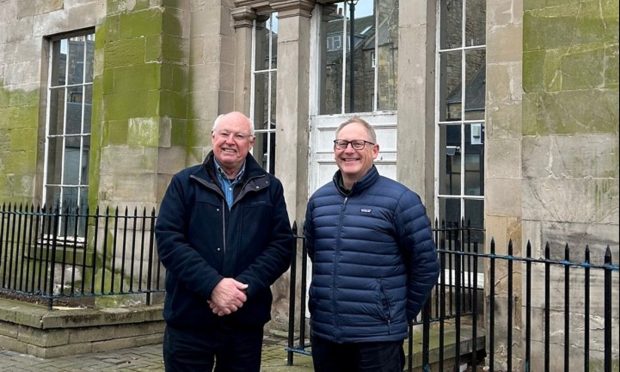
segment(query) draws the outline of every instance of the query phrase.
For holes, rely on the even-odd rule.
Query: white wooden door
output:
[[[335,132],[339,125],[351,117],[351,115],[331,115],[329,116],[312,116],[310,120],[310,145],[309,168],[309,196],[320,187],[326,183],[331,181],[337,169],[333,154],[333,141],[335,137]],[[377,113],[359,114],[359,116],[370,123],[375,130],[379,147],[379,154],[375,162],[380,174],[396,180],[396,113],[390,112],[388,113]]]

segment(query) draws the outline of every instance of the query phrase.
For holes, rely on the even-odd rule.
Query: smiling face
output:
[[[352,122],[340,128],[336,135],[336,140],[348,140],[346,141],[361,140],[369,142],[363,148],[359,150],[354,149],[350,143],[343,150],[334,145],[334,157],[337,165],[341,172],[345,188],[351,189],[354,183],[361,179],[371,168],[374,160],[378,156],[379,148],[378,144],[372,144],[375,142],[367,129],[363,124],[356,122]]]
[[[254,142],[254,137],[252,133],[250,120],[244,114],[237,112],[232,112],[217,119],[212,132],[212,144],[214,155],[217,160],[228,175],[233,177],[237,174]]]

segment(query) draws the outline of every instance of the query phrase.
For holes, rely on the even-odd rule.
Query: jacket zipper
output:
[[[227,207],[225,197],[222,192],[218,187],[212,185],[211,183],[207,182],[200,178],[193,175],[189,176],[210,190],[214,191],[221,197],[222,203],[222,228],[223,246],[222,248],[224,255],[227,251],[226,226],[226,211]],[[254,176],[256,177],[249,178],[244,184],[240,193],[236,199],[234,199],[230,209],[247,194],[250,190],[246,189],[247,185],[253,180],[262,177],[260,176]]]
[[[348,196],[345,196],[343,201],[340,215],[339,226],[339,231],[337,249],[338,250],[336,253],[334,267],[335,268],[334,273],[332,276],[332,286],[335,294],[336,284],[336,279],[340,254],[341,240],[341,236],[340,232],[342,231],[343,223],[344,212],[348,201]],[[336,331],[340,329],[338,315],[334,316],[335,327]],[[335,314],[336,305],[337,307],[335,296],[332,296],[332,306]]]

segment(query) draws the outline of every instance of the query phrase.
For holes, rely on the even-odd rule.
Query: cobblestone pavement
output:
[[[6,350],[0,349],[0,371],[38,371],[42,372],[53,371],[163,371],[162,350],[162,344],[157,344],[106,352],[85,354],[47,359],[43,359]],[[263,349],[261,370],[268,372],[307,372],[312,371],[311,357],[295,353],[293,366],[287,366],[287,353],[285,349],[286,341],[282,339],[266,340]]]

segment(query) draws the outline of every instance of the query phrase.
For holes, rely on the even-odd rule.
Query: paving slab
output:
[[[0,349],[0,371],[12,372],[17,371],[31,372],[90,371],[163,371],[162,344],[154,344],[143,346],[128,348],[120,350],[44,359],[7,350]],[[306,372],[313,371],[311,357],[302,354],[294,353],[294,366],[287,366],[286,340],[278,338],[269,338],[265,340],[263,351],[261,371],[270,372]]]

